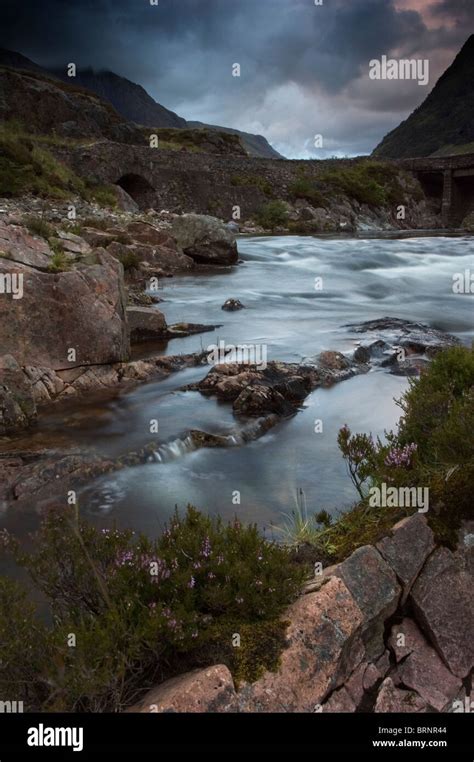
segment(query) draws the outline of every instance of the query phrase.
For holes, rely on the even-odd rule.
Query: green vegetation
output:
[[[284,643],[285,622],[280,618],[289,602],[298,595],[304,572],[291,562],[288,550],[261,537],[255,526],[242,526],[237,520],[227,525],[190,507],[183,518],[176,513],[161,537],[155,541],[129,531],[99,530],[79,519],[75,508],[64,507],[49,511],[28,554],[8,535],[3,536],[3,545],[28,572],[32,580],[48,602],[54,627],[43,625],[34,608],[18,585],[0,577],[0,640],[3,650],[0,665],[0,694],[23,700],[30,711],[118,711],[135,701],[146,686],[190,668],[220,662],[229,665],[237,681],[255,679],[266,669],[275,669]],[[240,648],[233,647],[234,634],[240,635]]]
[[[258,189],[267,196],[271,197],[274,195],[273,186],[265,177],[257,175],[248,174],[246,175],[232,175],[230,179],[231,184],[235,187],[254,187]]]
[[[257,223],[266,229],[272,230],[278,227],[286,227],[288,220],[288,212],[286,204],[281,199],[268,202],[261,207],[255,215],[255,219]]]
[[[158,150],[166,150],[185,151],[195,153],[220,153],[224,154],[234,153],[245,154],[238,136],[234,134],[201,128],[190,128],[186,129],[178,128],[148,128],[142,127],[142,132],[147,139],[152,135],[158,135]]]
[[[111,187],[89,183],[80,178],[66,165],[58,160],[43,146],[57,144],[58,140],[51,136],[40,136],[27,133],[22,125],[16,122],[5,122],[0,125],[0,196],[14,197],[29,193],[43,198],[67,199],[76,194],[88,201],[95,201],[99,204],[107,206],[116,206],[116,197]]]
[[[399,180],[399,169],[393,165],[382,162],[368,160],[347,166],[334,167],[323,172],[320,178],[321,182],[333,193],[341,192],[358,201],[373,206],[377,206],[392,203],[401,203],[404,197],[404,192]]]
[[[462,518],[472,515],[472,485],[474,481],[474,442],[472,435],[474,424],[474,348],[453,347],[438,354],[420,378],[411,382],[409,388],[398,403],[403,413],[396,433],[387,432],[386,441],[376,440],[366,434],[352,434],[346,426],[339,431],[338,444],[360,498],[357,504],[333,523],[321,520],[321,513],[311,520],[305,511],[295,513],[294,521],[283,528],[286,538],[297,544],[301,542],[313,546],[315,559],[328,563],[341,561],[362,545],[374,543],[386,534],[397,520],[413,512],[415,508],[375,507],[369,503],[369,489],[385,483],[397,487],[425,486],[429,488],[430,508],[426,516],[439,541],[455,546],[456,532]],[[325,528],[319,528],[317,523],[326,523]]]
[[[309,201],[313,207],[325,207],[325,200],[323,195],[318,188],[315,180],[310,178],[305,173],[300,173],[296,180],[289,186],[289,191],[292,199],[304,199]]]
[[[48,269],[51,272],[60,272],[64,271],[68,269],[68,262],[67,257],[61,244],[57,239],[51,239],[49,242],[50,246],[53,251],[53,255],[50,262]]]
[[[41,217],[33,215],[29,215],[23,218],[23,223],[27,228],[31,234],[41,237],[47,240],[54,235],[54,229],[48,222]]]

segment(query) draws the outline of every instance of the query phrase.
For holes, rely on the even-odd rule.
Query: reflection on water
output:
[[[400,412],[393,400],[403,394],[407,381],[378,369],[327,390],[317,390],[309,396],[302,411],[253,443],[221,449],[195,449],[185,433],[192,428],[229,435],[239,426],[229,406],[179,389],[205,375],[207,367],[192,368],[138,388],[129,394],[109,396],[106,400],[80,403],[42,416],[38,430],[17,445],[74,444],[113,457],[138,448],[157,438],[161,446],[152,462],[102,477],[81,491],[81,510],[102,526],[114,522],[156,534],[177,505],[183,508],[189,501],[207,511],[258,522],[263,528],[279,520],[279,516],[293,507],[296,488],[304,489],[309,510],[325,508],[333,513],[351,503],[355,496],[335,440],[341,425],[383,436],[384,430],[395,427]],[[214,332],[171,341],[163,352],[174,354],[196,351],[222,339],[230,344],[266,343],[269,359],[296,361],[312,357],[325,348],[351,352],[360,336],[352,334],[345,324],[389,315],[423,322],[459,335],[466,342],[473,338],[472,298],[452,294],[452,275],[472,266],[473,245],[470,239],[430,238],[402,240],[319,240],[314,238],[274,237],[240,240],[239,249],[243,263],[229,271],[167,279],[163,284],[161,308],[170,324],[182,321],[224,324]],[[247,309],[228,313],[220,308],[229,297],[240,299]],[[18,517],[4,516],[0,519],[7,525],[22,523]],[[149,433],[152,419],[159,420],[159,435]],[[315,419],[323,420],[323,433],[315,433]],[[323,291],[315,290],[315,278],[323,278]],[[240,505],[232,498],[240,491]],[[31,516],[23,519],[25,526],[31,524]]]

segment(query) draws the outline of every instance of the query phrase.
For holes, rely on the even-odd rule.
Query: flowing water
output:
[[[207,511],[258,523],[263,528],[281,521],[283,513],[293,510],[296,490],[303,488],[309,512],[325,508],[333,514],[351,504],[355,494],[336,444],[337,431],[346,422],[353,431],[364,431],[379,435],[396,425],[400,412],[394,400],[403,393],[408,381],[380,369],[311,394],[300,412],[255,441],[222,449],[194,449],[185,432],[192,428],[233,435],[238,426],[230,406],[180,388],[205,376],[208,366],[192,368],[104,400],[81,402],[66,410],[43,415],[31,440],[79,445],[111,457],[137,449],[157,437],[162,444],[154,461],[99,478],[80,491],[81,512],[102,526],[114,523],[157,534],[176,506],[184,508],[189,502]],[[363,240],[292,237],[263,237],[239,240],[240,264],[231,269],[163,280],[161,308],[169,322],[223,323],[216,331],[169,342],[165,354],[191,353],[224,339],[225,343],[266,345],[269,360],[301,361],[327,349],[350,352],[360,337],[345,325],[388,315],[422,322],[458,335],[465,344],[474,338],[472,297],[452,293],[453,274],[473,267],[473,244],[470,238],[414,238],[406,240]],[[10,512],[2,518],[5,525],[18,529],[29,524],[28,516],[17,517]],[[220,309],[228,297],[239,298],[247,309],[229,313]],[[159,421],[159,435],[150,434],[150,420]],[[323,433],[315,433],[315,419],[323,421]],[[233,502],[235,492],[240,491],[240,505]],[[322,278],[322,291],[315,288],[317,278]]]

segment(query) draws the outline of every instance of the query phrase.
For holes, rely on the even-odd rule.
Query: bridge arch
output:
[[[155,189],[147,179],[142,174],[131,172],[122,175],[115,183],[128,193],[141,209],[152,207],[155,197]]]

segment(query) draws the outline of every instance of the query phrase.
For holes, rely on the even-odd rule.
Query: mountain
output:
[[[218,131],[236,135],[240,137],[242,143],[248,154],[255,157],[279,159],[284,158],[270,144],[264,136],[240,131],[236,129],[232,128],[211,125],[196,121],[188,121],[188,126],[194,128]]]
[[[451,65],[440,78],[433,89],[421,105],[404,121],[396,128],[386,135],[374,151],[372,155],[379,157],[399,158],[436,155],[446,155],[471,151],[474,147],[469,145],[474,142],[474,35],[471,34]]]
[[[74,81],[80,86],[93,91],[103,99],[109,101],[120,114],[128,120],[145,126],[160,127],[185,128],[187,125],[185,120],[172,111],[156,102],[146,91],[143,87],[110,71],[94,71],[91,67],[83,70],[78,70]],[[71,82],[64,70],[54,69],[53,74],[64,81]]]
[[[70,87],[95,93],[103,101],[110,103],[119,115],[130,122],[152,128],[197,129],[211,130],[238,136],[245,150],[250,156],[268,158],[283,158],[268,142],[263,136],[244,132],[231,128],[205,124],[200,122],[189,122],[157,102],[149,95],[143,87],[110,71],[96,71],[91,68],[78,70],[74,78],[69,78],[63,69],[46,70],[20,53],[0,48],[0,66],[30,71],[56,81],[62,81]],[[54,112],[50,115],[54,119]]]

